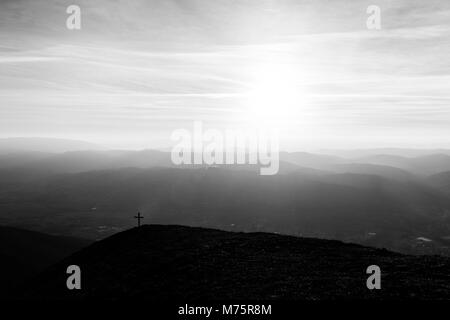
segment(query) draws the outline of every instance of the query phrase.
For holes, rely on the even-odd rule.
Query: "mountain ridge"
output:
[[[450,285],[446,271],[450,266],[450,258],[434,256],[410,256],[338,241],[286,236],[268,233],[247,233],[174,225],[144,225],[114,235],[104,240],[97,242],[65,259],[38,276],[20,297],[38,299],[103,299],[184,300],[269,299],[311,300],[324,299],[390,299],[394,300],[425,299],[450,299]],[[67,290],[65,286],[67,265],[79,265],[82,273],[82,290]],[[381,268],[382,290],[368,290],[366,286],[367,275],[366,270],[371,265],[377,265]]]
[[[2,284],[0,287],[0,297],[19,283],[26,281],[48,267],[91,243],[89,240],[71,237],[55,236],[33,231],[20,229],[12,227],[0,226],[0,281]]]

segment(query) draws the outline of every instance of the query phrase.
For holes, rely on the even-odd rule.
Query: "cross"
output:
[[[134,216],[135,219],[138,219],[138,227],[142,226],[141,225],[141,219],[145,218],[142,216],[141,215],[139,211],[137,216]]]

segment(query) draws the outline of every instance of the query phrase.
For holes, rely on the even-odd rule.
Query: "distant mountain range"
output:
[[[216,230],[177,226],[145,225],[115,235],[102,241],[97,242],[65,259],[47,270],[17,292],[18,297],[32,299],[115,299],[184,301],[238,300],[269,300],[286,299],[291,300],[352,299],[399,300],[419,299],[450,300],[450,285],[448,281],[448,271],[450,267],[450,258],[431,256],[418,257],[397,254],[388,251],[334,241],[294,237],[263,233],[235,233]],[[81,268],[82,290],[66,290],[66,270],[69,265],[76,265]],[[366,286],[367,275],[366,270],[371,264],[381,267],[381,290],[368,290]]]
[[[0,154],[15,152],[48,152],[52,153],[73,151],[80,150],[100,150],[105,148],[98,145],[84,141],[65,139],[50,138],[34,137],[33,138],[27,137],[15,137],[11,138],[6,138],[0,139]]]
[[[149,150],[134,151],[116,150],[97,150],[56,153],[25,151],[0,155],[0,224],[21,227],[51,234],[97,239],[104,238],[134,225],[133,217],[139,209],[144,215],[147,223],[180,224],[240,231],[264,231],[341,240],[390,249],[406,253],[450,255],[450,156],[443,154],[425,155],[414,157],[378,154],[354,158],[299,152],[281,152],[280,173],[274,176],[260,176],[258,165],[185,166],[177,167],[172,164],[169,152]]]
[[[443,192],[450,194],[450,171],[448,172],[444,172],[437,174],[431,176],[427,179],[429,183]]]
[[[19,148],[15,150],[2,151],[0,138],[0,169],[19,169],[50,173],[72,173],[95,170],[114,169],[129,167],[145,168],[160,167],[175,167],[171,160],[170,152],[151,150],[141,150],[137,151],[125,150],[102,150],[94,145],[84,144],[85,149],[63,152],[23,150]],[[382,174],[388,174],[397,168],[397,173],[405,175],[405,171],[410,173],[423,176],[450,171],[450,155],[442,153],[413,157],[407,157],[395,155],[383,154],[352,158],[345,158],[334,156],[301,152],[288,153],[280,152],[281,172],[299,171],[303,169],[316,170],[328,172],[379,173],[383,170],[391,170]],[[226,168],[245,169],[251,169],[256,170],[260,166],[241,165],[225,165]],[[184,165],[183,168],[202,167],[198,165],[194,166]],[[76,148],[69,143],[67,148]]]
[[[405,157],[418,157],[436,154],[443,154],[450,155],[450,149],[440,148],[418,149],[420,148],[368,148],[366,149],[324,149],[318,150],[315,152],[319,154],[332,155],[345,158],[360,158],[379,155],[389,155]]]

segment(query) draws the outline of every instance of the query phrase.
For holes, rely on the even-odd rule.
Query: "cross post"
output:
[[[138,220],[138,227],[142,226],[141,225],[141,219],[145,218],[142,216],[141,215],[139,211],[137,216],[134,216],[134,218]]]

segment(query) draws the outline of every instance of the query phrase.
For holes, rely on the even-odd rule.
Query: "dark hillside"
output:
[[[0,227],[0,280],[2,285],[0,287],[0,297],[8,292],[13,287],[28,280],[46,268],[84,247],[89,245],[91,241],[83,239],[49,235],[37,232],[8,227]]]
[[[207,229],[176,226],[146,225],[117,234],[84,249],[40,275],[24,294],[29,298],[69,299],[76,298],[107,298],[174,299],[192,300],[201,299],[345,299],[450,299],[450,259],[436,256],[417,257],[398,254],[381,249],[375,249],[336,241],[302,238],[265,233],[236,233]],[[82,290],[66,290],[66,267],[72,264],[80,265],[82,272]],[[380,265],[382,272],[382,289],[370,291],[366,286],[366,268],[373,264]]]

